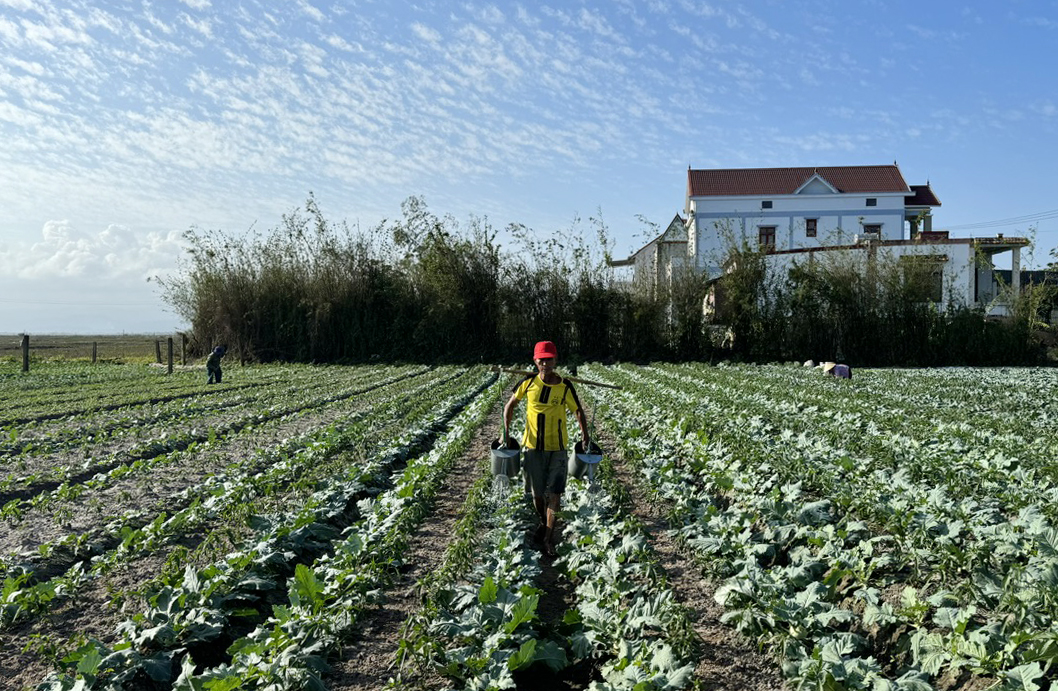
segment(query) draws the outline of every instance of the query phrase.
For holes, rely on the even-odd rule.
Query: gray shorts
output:
[[[565,490],[567,475],[568,454],[567,450],[549,451],[541,451],[533,449],[525,449],[523,453],[523,467],[526,477],[527,484],[532,490],[533,496],[542,497],[548,494],[562,494]]]

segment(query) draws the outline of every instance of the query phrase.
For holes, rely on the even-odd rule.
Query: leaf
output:
[[[568,661],[565,650],[552,640],[546,640],[542,645],[538,645],[535,657],[536,660],[544,662],[552,671],[557,672],[568,666]]]
[[[496,601],[498,592],[498,587],[491,575],[486,577],[486,578],[478,593],[478,599],[481,604],[490,604]]]
[[[87,677],[94,677],[98,673],[100,664],[102,660],[102,656],[98,650],[93,647],[84,654],[77,663],[77,674]]]
[[[299,605],[311,605],[310,609],[315,610],[322,602],[323,585],[318,579],[314,571],[306,565],[302,563],[296,566],[295,573],[294,591],[291,598],[292,604]]]
[[[511,620],[505,624],[504,629],[507,633],[513,633],[521,623],[531,622],[534,619],[539,597],[538,595],[522,596],[515,605],[511,613]]]
[[[524,668],[533,662],[537,644],[536,639],[529,639],[520,646],[519,650],[508,658],[507,665],[509,670],[513,671]]]
[[[1029,664],[1016,667],[1012,669],[1006,670],[1003,674],[1008,683],[1003,688],[1012,691],[1039,691],[1042,687],[1035,682],[1043,676],[1043,672],[1038,662],[1034,662]]]

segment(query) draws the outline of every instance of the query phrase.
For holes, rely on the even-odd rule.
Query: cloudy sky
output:
[[[437,215],[486,216],[495,227],[521,222],[542,236],[600,212],[622,257],[640,246],[650,229],[638,217],[663,225],[683,207],[687,168],[875,164],[898,163],[909,184],[930,182],[942,202],[934,224],[961,236],[1026,233],[1036,228],[1038,264],[1058,242],[1058,83],[1053,46],[1058,42],[1058,0],[1001,0],[985,3],[847,0],[779,1],[624,0],[509,3],[378,0],[0,0],[0,333],[169,332],[182,326],[147,279],[171,271],[181,253],[181,234],[191,227],[237,233],[274,227],[312,191],[327,218],[365,227],[399,215],[402,200],[419,194]]]

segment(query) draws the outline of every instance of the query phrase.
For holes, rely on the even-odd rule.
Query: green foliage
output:
[[[613,242],[600,214],[543,238],[516,222],[504,229],[512,247],[500,247],[498,232],[486,218],[473,217],[465,224],[433,214],[421,197],[409,197],[402,205],[402,216],[361,233],[327,220],[310,193],[303,209],[295,209],[272,231],[241,237],[192,229],[185,234],[190,250],[176,276],[160,281],[166,301],[191,325],[191,350],[202,354],[221,342],[244,360],[329,362],[379,359],[420,362],[470,362],[523,360],[530,345],[541,338],[557,342],[566,362],[625,360],[710,360],[716,353],[702,307],[714,278],[693,270],[678,271],[646,291],[619,283],[609,262]],[[984,309],[957,305],[937,310],[937,267],[927,254],[904,262],[878,254],[870,263],[832,256],[801,263],[783,276],[770,269],[760,248],[733,241],[736,234],[721,228],[730,245],[723,275],[713,288],[724,299],[717,320],[731,329],[735,357],[754,360],[844,359],[858,365],[1017,364],[1036,362],[1044,355],[1033,336],[1054,299],[1053,286],[1032,286],[1011,298],[1013,317],[1003,322],[987,320]]]
[[[514,223],[504,230],[514,246],[500,247],[497,231],[486,218],[472,218],[465,224],[432,214],[420,197],[411,197],[402,204],[402,217],[363,232],[327,222],[311,194],[302,208],[284,216],[278,228],[244,237],[192,228],[184,236],[190,248],[177,275],[160,281],[164,298],[190,325],[190,349],[201,354],[220,343],[246,361],[364,361],[375,359],[426,362],[451,361],[468,362],[524,360],[530,343],[544,338],[557,341],[567,362],[643,357],[695,357],[704,355],[699,281],[686,282],[669,294],[649,299],[633,294],[617,282],[608,261],[612,243],[601,217],[573,221],[570,228],[540,241],[529,228]]]
[[[845,361],[866,366],[900,365],[905,366],[1031,364],[1042,360],[1043,350],[1034,337],[1039,328],[1051,286],[1030,286],[1017,295],[1004,291],[1004,298],[1011,306],[1011,316],[1002,320],[987,318],[985,307],[948,303],[946,309],[939,309],[937,267],[928,255],[889,256],[880,251],[868,258],[834,255],[796,263],[785,273],[768,267],[762,250],[744,245],[730,251],[729,270],[720,280],[724,309],[722,318],[734,330],[734,354],[741,359],[760,361],[817,359]]]

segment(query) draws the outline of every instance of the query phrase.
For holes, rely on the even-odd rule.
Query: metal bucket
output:
[[[589,448],[585,450],[583,446],[583,442],[577,442],[574,448],[574,454],[569,458],[567,471],[569,475],[578,479],[582,479],[597,464],[602,460],[602,450],[594,441],[589,444]]]
[[[497,439],[492,442],[491,449],[491,464],[493,476],[505,475],[509,477],[515,477],[520,472],[520,448],[516,441],[509,439],[506,445],[502,444],[501,440]]]

